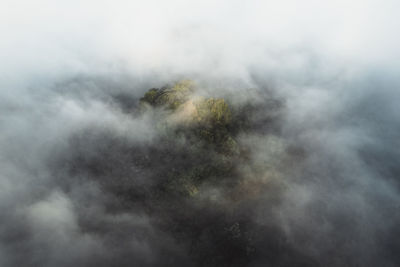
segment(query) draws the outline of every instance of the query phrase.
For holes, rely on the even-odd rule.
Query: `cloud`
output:
[[[0,209],[4,211],[0,219],[0,266],[117,266],[213,265],[206,259],[219,258],[228,266],[236,258],[238,266],[282,265],[287,266],[315,265],[328,266],[398,266],[399,259],[395,252],[400,246],[394,237],[399,231],[399,134],[398,103],[400,99],[398,71],[399,44],[397,11],[400,7],[396,1],[337,1],[328,3],[310,0],[306,1],[170,1],[10,1],[6,0],[0,12],[0,148]],[[197,203],[177,203],[144,198],[175,166],[203,164],[203,158],[187,153],[188,140],[179,136],[169,143],[165,142],[164,111],[140,112],[138,101],[147,89],[173,83],[182,78],[191,78],[196,81],[202,94],[227,98],[235,109],[252,103],[252,129],[237,136],[238,143],[249,148],[249,162],[237,162],[239,171],[231,176],[240,184],[229,194],[232,185],[204,183]],[[252,256],[241,255],[244,246]]]

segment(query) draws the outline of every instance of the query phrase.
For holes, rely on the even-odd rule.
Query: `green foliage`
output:
[[[140,100],[148,103],[152,105],[156,104],[155,103],[155,101],[159,93],[159,89],[153,88],[146,92],[144,96],[144,97],[140,99]]]
[[[168,179],[164,187],[164,188],[168,193],[172,193],[176,195],[187,196],[193,197],[194,196],[198,193],[198,189],[196,185],[196,182],[193,176],[189,173],[186,173],[179,176],[173,176]]]
[[[173,110],[177,109],[180,105],[187,101],[194,88],[194,84],[189,80],[184,80],[179,82],[178,82],[172,87],[166,87],[159,89],[154,88],[149,90],[140,101],[150,104],[152,106],[163,106]]]
[[[193,157],[200,161],[194,166],[183,166],[178,172],[174,171],[167,174],[168,178],[163,187],[166,193],[181,196],[192,197],[196,195],[202,182],[207,181],[217,181],[228,176],[234,165],[234,160],[239,154],[239,147],[233,136],[229,127],[232,122],[232,113],[230,108],[226,101],[222,98],[215,98],[193,97],[194,89],[194,84],[189,80],[185,80],[177,83],[170,87],[165,87],[161,89],[150,89],[144,96],[141,101],[153,107],[163,107],[173,112],[168,115],[175,115],[185,117],[185,123],[171,124],[166,131],[166,140],[178,145],[177,141],[183,137],[183,140],[191,140],[185,147]]]
[[[225,140],[221,142],[221,145],[220,150],[223,154],[230,155],[238,155],[239,153],[239,147],[237,143],[231,136],[227,135]]]
[[[203,98],[195,102],[197,113],[196,120],[201,123],[207,123],[211,125],[220,126],[224,126],[228,125],[231,121],[232,115],[231,117],[231,112],[228,105],[224,99],[206,98],[208,99]]]

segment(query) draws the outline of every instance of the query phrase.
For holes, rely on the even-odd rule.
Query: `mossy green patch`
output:
[[[161,107],[162,106],[173,110],[177,109],[180,105],[184,103],[188,100],[191,93],[193,92],[194,84],[191,80],[185,80],[178,82],[171,87],[166,86],[161,89],[154,88],[147,91],[141,101],[149,104],[152,106],[157,106]]]
[[[216,181],[230,176],[230,172],[233,168],[235,159],[239,156],[239,146],[230,131],[229,126],[231,125],[233,118],[231,110],[227,102],[222,98],[216,98],[194,97],[194,84],[189,80],[185,80],[175,84],[171,87],[165,87],[161,89],[150,89],[141,100],[153,107],[162,107],[172,112],[167,115],[166,120],[177,118],[183,119],[171,124],[166,123],[167,127],[165,130],[165,143],[172,139],[174,143],[178,139],[187,140],[188,144],[184,147],[192,155],[196,155],[198,162],[196,166],[182,166],[182,170],[178,173],[172,171],[166,174],[168,177],[163,187],[166,192],[191,197],[197,194],[200,185],[205,181]]]
[[[227,125],[231,122],[231,118],[232,118],[230,109],[228,105],[223,98],[208,98],[206,99],[202,98],[194,102],[195,104],[197,113],[194,119],[201,123],[206,123],[212,125],[223,126]]]
[[[145,94],[140,100],[148,103],[152,105],[156,104],[155,103],[155,101],[159,93],[159,89],[155,88],[153,88],[146,92]]]

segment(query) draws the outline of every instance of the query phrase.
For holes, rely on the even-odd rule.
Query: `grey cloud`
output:
[[[17,3],[6,1],[4,10],[0,11],[0,58],[0,211],[0,266],[189,266],[193,265],[266,266],[398,266],[400,260],[396,252],[400,247],[396,237],[399,232],[399,129],[398,104],[400,97],[397,59],[399,39],[395,36],[398,4],[394,1],[340,1],[322,4],[312,1],[301,3],[287,1],[249,1],[245,3],[223,1],[117,2],[56,3],[49,1]],[[148,197],[172,167],[208,162],[187,153],[188,140],[178,136],[167,143],[161,126],[166,117],[162,110],[141,113],[138,102],[147,89],[172,83],[183,78],[191,78],[198,84],[199,94],[226,98],[233,107],[251,113],[250,129],[238,135],[237,141],[248,148],[248,161],[236,161],[238,171],[232,174],[232,183],[203,183],[198,202],[161,201],[155,196]]]

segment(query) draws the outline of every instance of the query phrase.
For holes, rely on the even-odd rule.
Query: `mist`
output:
[[[398,18],[400,4],[395,1],[301,1],[145,1],[12,1],[4,0],[0,13],[0,266],[367,266],[399,266],[400,201],[399,104],[400,99]],[[142,111],[140,100],[149,89],[171,85],[183,79],[191,79],[196,85],[196,93],[206,97],[225,98],[237,119],[242,114],[249,114],[244,127],[231,130],[233,138],[243,148],[242,156],[232,156],[220,164],[218,150],[197,148],[198,141],[168,130],[173,118],[166,110],[157,107]],[[232,164],[232,170],[199,184],[195,197],[179,197],[157,191],[172,175],[204,165],[214,165],[213,159],[221,165]]]

